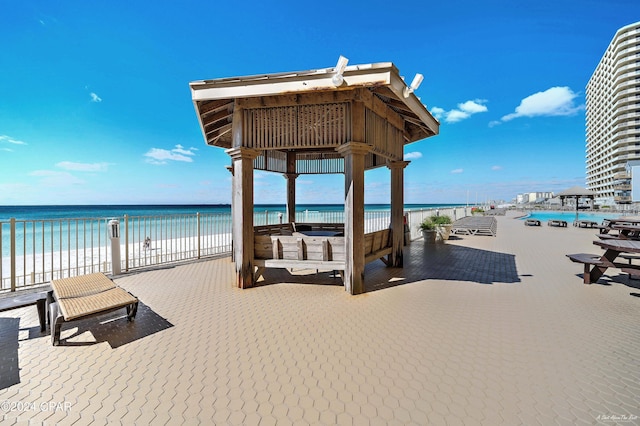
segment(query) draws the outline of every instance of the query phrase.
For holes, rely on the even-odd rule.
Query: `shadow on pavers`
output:
[[[19,343],[18,339],[20,318],[0,318],[0,390],[7,388],[16,384],[20,383],[20,377],[18,361],[18,351]]]
[[[86,346],[106,342],[114,349],[124,345],[167,329],[173,327],[171,323],[157,314],[149,307],[141,302],[139,302],[136,318],[132,321],[128,321],[124,309],[103,315],[82,320],[64,323],[62,328],[60,346]],[[73,338],[81,335],[87,331],[96,339],[92,341],[74,341]],[[69,336],[64,330],[75,329],[77,330]]]

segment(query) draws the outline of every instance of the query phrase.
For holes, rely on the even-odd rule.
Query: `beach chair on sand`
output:
[[[54,346],[59,345],[62,324],[66,322],[83,319],[124,308],[126,308],[128,321],[134,320],[137,312],[138,299],[120,287],[102,273],[85,275],[55,280],[51,282],[52,291],[48,293],[47,304],[51,328],[51,341]]]

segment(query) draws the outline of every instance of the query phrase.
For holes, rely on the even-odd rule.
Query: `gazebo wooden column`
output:
[[[287,199],[286,204],[287,222],[291,223],[295,222],[296,191],[296,178],[300,175],[293,173],[288,173],[284,175],[284,176],[287,181]]]
[[[253,196],[254,192],[253,177],[253,161],[259,154],[258,149],[242,148],[233,148],[226,151],[232,160],[233,173],[232,194],[232,210],[233,218],[232,222],[233,256],[236,266],[237,284],[238,288],[248,288],[253,286],[254,274],[253,259],[254,255],[253,210]]]
[[[295,152],[289,151],[287,154],[287,172],[284,176],[287,181],[287,203],[286,207],[287,211],[287,220],[289,224],[295,222],[296,189],[296,179],[299,175],[296,173],[296,166],[295,161],[296,159]]]
[[[399,267],[403,266],[404,226],[404,170],[409,163],[408,161],[389,162],[387,165],[391,172],[391,219],[392,241],[391,266]]]
[[[347,291],[354,295],[364,293],[364,268],[365,264],[364,247],[364,186],[365,156],[372,148],[367,144],[358,142],[350,142],[337,148],[337,150],[344,158],[345,184],[345,245],[346,259],[344,283]]]

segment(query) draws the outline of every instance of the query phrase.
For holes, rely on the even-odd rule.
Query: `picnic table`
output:
[[[608,225],[606,232],[601,232],[597,235],[601,239],[629,239],[640,240],[640,225],[625,223],[614,224]],[[612,230],[616,230],[618,234],[608,234]]]
[[[598,227],[601,234],[606,234],[613,229],[615,229],[614,226],[640,226],[640,217],[620,217],[613,219],[604,219],[602,225]]]
[[[640,265],[618,262],[615,260],[622,254],[636,254],[640,253],[640,241],[627,239],[608,239],[604,240],[597,240],[592,243],[606,250],[601,256],[583,253],[566,255],[574,262],[584,264],[584,271],[583,280],[585,284],[590,284],[596,282],[605,273],[608,268],[618,268],[627,273],[637,275],[640,270]]]

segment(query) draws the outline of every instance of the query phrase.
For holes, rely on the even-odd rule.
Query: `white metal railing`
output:
[[[83,218],[61,219],[23,220],[13,218],[0,222],[0,293],[43,285],[54,279],[97,272],[113,273],[112,248],[108,223],[114,218]],[[125,272],[145,267],[227,254],[232,251],[232,223],[230,213],[197,214],[154,216],[124,216],[117,218],[120,223],[119,245],[121,254],[121,270]],[[296,212],[296,221],[300,223],[344,223],[344,211],[318,211],[307,210]],[[365,232],[372,232],[388,228],[390,224],[390,210],[365,211]],[[437,213],[434,209],[409,211],[407,217],[412,239],[419,238],[418,226],[424,217]],[[280,211],[267,211],[254,213],[254,225],[264,225],[282,223],[284,214]],[[440,209],[438,213],[450,215],[454,220],[464,214],[464,208],[452,209]]]

